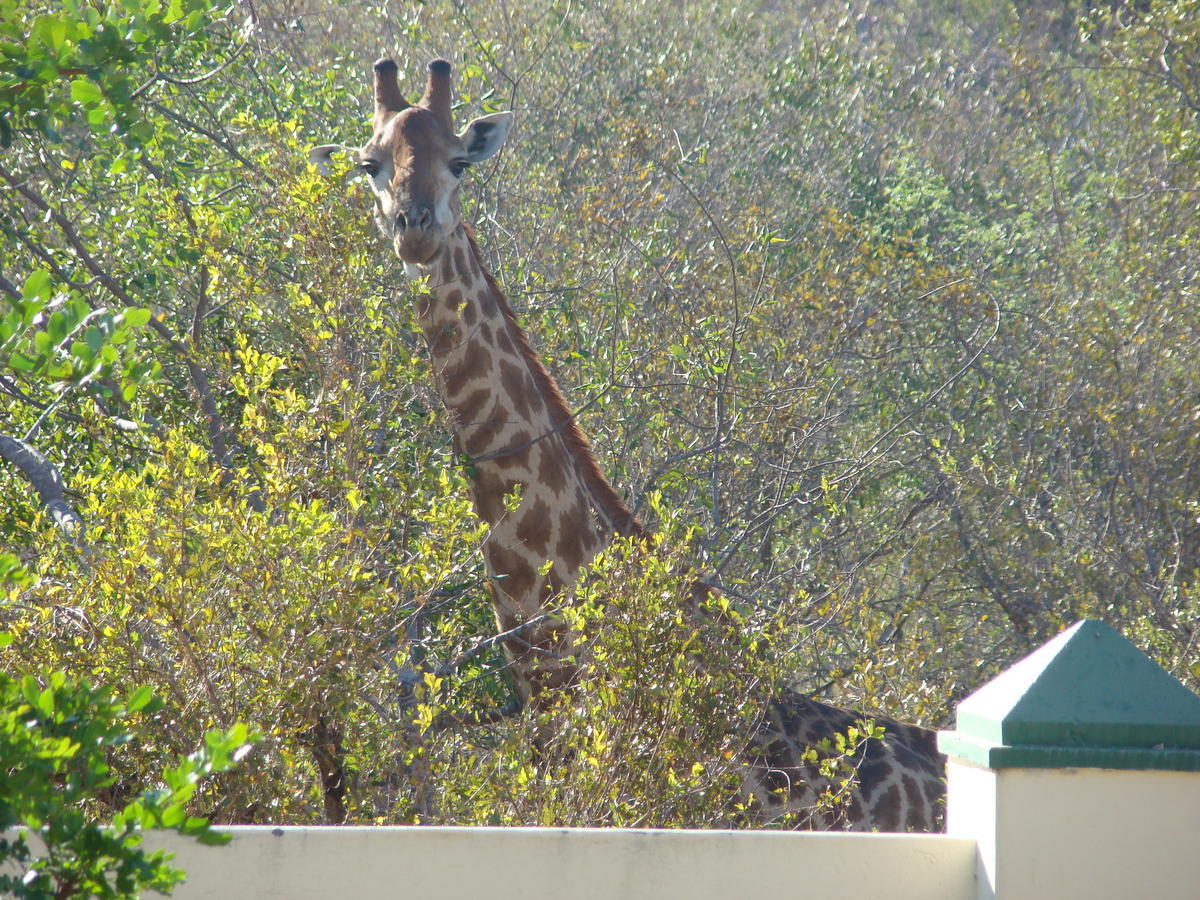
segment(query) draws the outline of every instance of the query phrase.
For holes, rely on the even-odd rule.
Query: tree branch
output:
[[[64,484],[59,470],[35,448],[21,439],[5,434],[0,434],[0,457],[15,466],[23,477],[36,491],[43,505],[51,515],[56,525],[69,534],[75,534],[83,524],[82,517],[64,500]]]
[[[14,300],[21,299],[22,295],[15,285],[11,282],[2,274],[0,274],[0,289]]]
[[[261,168],[241,154],[233,144],[212,131],[156,102],[150,102],[150,106],[167,118],[211,140],[224,150],[227,154],[238,162],[257,173],[262,174]]]
[[[518,637],[546,622],[552,620],[550,615],[540,615],[504,632],[498,633],[480,641],[460,654],[452,660],[438,667],[434,673],[439,679],[452,673],[466,662],[487,651],[506,640]]]
[[[184,360],[193,385],[199,397],[209,435],[212,454],[219,466],[228,473],[234,468],[230,456],[228,436],[231,432],[220,415],[206,372],[197,360],[194,353],[159,319],[152,317],[147,324]],[[98,283],[126,306],[135,307],[140,305],[107,270],[101,266],[85,245],[71,221],[58,210],[54,208],[35,190],[0,166],[0,177],[21,196],[48,216]],[[254,491],[248,499],[255,511],[265,511],[265,505],[258,492]]]

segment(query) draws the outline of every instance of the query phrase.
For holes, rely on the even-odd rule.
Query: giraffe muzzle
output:
[[[399,257],[406,262],[416,264],[427,264],[437,255],[441,248],[442,235],[436,227],[432,209],[424,204],[414,204],[397,213],[394,232],[395,249]]]

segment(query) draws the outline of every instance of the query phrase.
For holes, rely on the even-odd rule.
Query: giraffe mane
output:
[[[464,230],[473,255],[501,311],[515,345],[526,363],[537,390],[544,400],[552,421],[564,423],[558,431],[569,454],[574,460],[586,486],[603,513],[615,526],[621,536],[645,536],[644,527],[601,471],[593,453],[590,443],[577,422],[558,386],[533,348],[525,332],[517,322],[507,297],[486,265],[472,228],[464,222]]]

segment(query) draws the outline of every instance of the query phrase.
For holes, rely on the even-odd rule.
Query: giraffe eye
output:
[[[380,166],[378,162],[372,159],[364,159],[359,162],[359,170],[371,177],[377,175],[380,170]]]
[[[449,168],[452,174],[457,178],[461,178],[469,166],[469,162],[465,160],[454,160],[449,164]]]

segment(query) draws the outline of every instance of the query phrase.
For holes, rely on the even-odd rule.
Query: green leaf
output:
[[[84,339],[87,345],[91,350],[93,354],[98,354],[105,341],[105,335],[99,328],[92,326],[85,329]]]
[[[50,16],[39,16],[32,29],[33,33],[49,46],[57,54],[60,50],[67,34],[67,23],[61,19]]]
[[[98,85],[86,78],[78,78],[71,81],[71,94],[73,99],[85,105],[97,103],[103,99],[103,93]]]
[[[163,826],[169,828],[175,828],[182,825],[186,821],[187,817],[185,807],[181,804],[176,803],[162,811],[160,821]]]
[[[36,299],[45,300],[50,297],[52,290],[52,281],[50,273],[43,269],[33,271],[26,279],[22,289],[23,297],[27,299]]]
[[[137,712],[148,706],[154,699],[154,694],[152,689],[146,685],[142,685],[134,690],[129,696],[126,701],[126,707],[129,712]]]
[[[25,700],[33,710],[47,716],[52,715],[54,710],[54,700],[53,693],[48,689],[43,691],[35,678],[27,675],[21,682],[21,691]]]
[[[49,318],[46,323],[45,333],[51,342],[55,344],[65,338],[71,328],[68,324],[67,317],[62,311],[55,311]],[[75,323],[71,321],[71,326]]]
[[[23,353],[17,352],[10,357],[7,362],[10,367],[15,370],[21,372],[28,372],[37,368],[37,360],[32,359]]]

